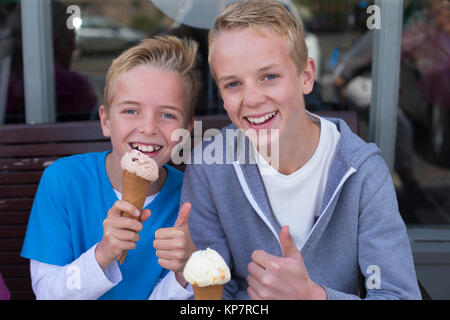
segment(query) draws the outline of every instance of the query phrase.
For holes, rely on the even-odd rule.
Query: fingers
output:
[[[249,277],[250,277],[254,284],[258,283],[259,285],[255,288],[263,287],[261,286],[267,287],[271,287],[275,285],[272,275],[273,272],[278,272],[281,270],[281,266],[279,262],[275,260],[271,260],[266,263],[267,268],[262,267],[262,266],[254,261],[250,262],[248,266]],[[276,258],[275,256],[272,257]]]
[[[141,213],[137,208],[128,202],[121,200],[117,200],[111,208],[108,213],[108,215],[117,216],[121,216],[123,211],[124,212],[125,212],[132,216],[137,217],[139,217]]]
[[[263,300],[250,285],[247,289],[247,292],[251,300]]]
[[[178,260],[166,259],[158,259],[158,264],[159,264],[164,268],[170,270],[174,272],[182,272],[184,267],[184,264],[179,262]]]
[[[249,286],[247,292],[252,300],[273,299],[273,291],[276,286],[273,275],[261,266],[252,261],[248,266],[249,274],[247,278],[247,282]]]
[[[188,242],[184,236],[180,238],[168,239],[156,239],[153,244],[153,245],[156,250],[156,256],[159,258],[158,263],[163,267],[167,269],[171,270],[175,272],[179,271],[183,271],[185,265],[192,251]]]
[[[177,272],[181,272],[184,268],[184,266],[190,256],[196,249],[195,245],[191,239],[188,227],[188,221],[191,208],[191,203],[184,203],[181,207],[176,221],[174,227],[158,229],[155,233],[155,238],[153,245],[156,250],[156,254],[159,258],[158,263],[165,268]]]
[[[155,238],[153,245],[156,250],[182,250],[183,248],[186,244],[182,236],[178,237],[173,236],[175,237],[165,238]]]
[[[257,250],[252,253],[252,261],[247,265],[248,273],[247,282],[249,286],[247,292],[251,299],[276,299],[285,286],[289,286],[293,279],[289,278],[286,282],[283,275],[290,270],[286,265],[286,258],[273,255],[261,250]]]
[[[140,218],[140,222],[142,223],[149,219],[151,215],[151,213],[150,209],[144,209],[141,213]]]
[[[105,233],[107,230],[116,229],[123,229],[130,230],[135,232],[139,232],[141,231],[143,227],[142,223],[138,221],[131,218],[118,216],[113,216],[115,217],[108,217],[108,218],[104,220],[103,225]]]
[[[167,234],[172,234],[173,237],[168,236],[167,238],[154,238],[153,246],[156,250],[156,255],[159,257],[169,259],[169,258],[173,259],[186,260],[189,258],[191,252],[189,239],[187,239],[182,231],[177,230],[173,228],[169,228]]]
[[[110,243],[117,252],[115,253],[116,255],[121,254],[122,251],[125,250],[134,250],[136,247],[136,241],[131,241],[133,240],[128,241],[118,238],[114,236],[112,236],[108,239]]]
[[[138,233],[142,228],[142,224],[132,219],[124,217],[117,217],[114,219],[105,219],[103,223],[104,228],[104,232],[103,239],[109,242],[112,247],[123,249],[128,249],[131,244],[123,244],[122,242],[135,242],[139,241],[140,237]]]
[[[250,299],[255,300],[263,300],[263,299],[259,294],[263,289],[261,285],[253,276],[249,275],[247,278],[248,288],[247,287],[247,292],[249,295]]]
[[[126,229],[138,232],[142,230],[143,226],[140,221],[136,220],[141,214],[133,205],[125,201],[118,200],[114,204],[108,212],[108,216],[103,223],[104,230],[111,229]],[[149,210],[143,210],[144,215],[140,220],[146,220],[149,216]],[[122,216],[122,213],[127,213],[132,216],[137,218],[136,219],[125,216]]]
[[[181,227],[187,225],[190,213],[191,207],[191,203],[187,202],[181,206],[181,207],[176,221],[174,225],[174,227]]]
[[[254,263],[258,264],[260,266],[264,269],[268,269],[278,271],[280,268],[281,261],[279,261],[279,257],[270,254],[262,250],[257,250],[253,252],[251,257]]]
[[[131,241],[135,242],[139,241],[140,237],[138,233],[136,232],[131,231],[123,229],[119,229],[121,230],[116,230],[114,234],[114,237],[121,241]]]
[[[249,263],[248,267],[249,275],[252,276],[253,279],[255,279],[255,277],[259,279],[262,279],[264,275],[264,270],[266,270],[259,265],[252,261],[252,262]]]
[[[155,233],[155,239],[171,239],[183,236],[184,234],[184,232],[178,228],[172,227],[168,227],[170,228],[162,228],[158,229]]]
[[[97,246],[95,254],[97,261],[104,271],[108,265],[119,258],[124,250],[132,250],[136,248],[136,244],[140,237],[138,233],[143,229],[143,222],[149,218],[150,214],[150,209],[143,210],[142,215],[136,207],[126,201],[116,201],[109,211],[106,218],[103,222],[103,238]]]
[[[279,236],[281,247],[282,245],[283,253],[283,257],[288,257],[293,258],[298,260],[302,259],[301,254],[297,248],[293,239],[291,235],[290,234],[289,228],[288,226],[284,226],[280,232],[280,236]]]

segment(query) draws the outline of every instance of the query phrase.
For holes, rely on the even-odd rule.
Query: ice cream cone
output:
[[[123,169],[122,200],[126,201],[130,203],[135,206],[138,210],[142,210],[145,201],[150,185],[151,181],[142,178]],[[137,220],[140,218],[127,213],[123,212],[122,216],[130,217]],[[125,250],[122,255],[120,259],[120,264],[123,264],[127,251]]]
[[[202,287],[197,286],[193,285],[193,288],[195,300],[222,300],[223,289],[224,285],[222,284],[220,285],[213,285]]]
[[[219,253],[211,248],[207,248],[206,250],[198,250],[192,253],[185,266],[183,272],[183,276],[187,282],[191,284],[194,292],[195,300],[222,300],[223,286],[230,281],[231,276],[229,268],[225,261]]]

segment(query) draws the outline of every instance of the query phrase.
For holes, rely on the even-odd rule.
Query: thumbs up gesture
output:
[[[285,300],[300,299],[313,299],[317,300],[326,299],[326,292],[322,287],[314,283],[309,277],[302,255],[295,245],[289,231],[289,226],[284,226],[280,233],[280,242],[283,249],[283,256],[281,257],[269,254],[262,250],[257,250],[252,253],[252,261],[248,266],[248,270],[249,274],[247,280],[249,286],[247,291],[251,299],[281,299]]]
[[[186,263],[190,256],[197,249],[191,238],[188,225],[188,220],[191,208],[191,204],[188,201],[181,206],[178,217],[173,227],[167,228],[160,228],[155,233],[155,238],[153,245],[156,250],[156,254],[159,259],[158,262],[162,267],[178,273],[177,278],[182,272]]]

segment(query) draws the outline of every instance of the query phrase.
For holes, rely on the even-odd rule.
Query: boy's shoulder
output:
[[[183,180],[184,174],[183,172],[179,170],[168,164],[167,163],[164,167],[167,169],[168,173],[168,178],[167,178],[172,184],[177,185],[181,185]]]
[[[75,174],[81,171],[88,171],[97,170],[100,168],[104,168],[105,164],[105,160],[106,156],[109,151],[104,152],[98,152],[79,154],[63,157],[58,159],[51,163],[48,163],[48,166],[45,170],[46,174],[52,173],[55,174],[61,173],[67,175],[71,173]]]

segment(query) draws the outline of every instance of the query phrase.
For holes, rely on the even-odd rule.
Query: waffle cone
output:
[[[122,198],[122,200],[126,201],[130,203],[135,206],[138,210],[142,210],[145,201],[151,182],[127,171],[128,170],[123,170]],[[137,220],[140,218],[127,213],[123,211],[122,216],[130,217]],[[125,250],[122,255],[120,259],[120,263],[123,264],[127,251]]]
[[[203,287],[193,286],[193,288],[195,300],[222,300],[223,289],[224,285],[210,285],[212,286],[207,286]]]

